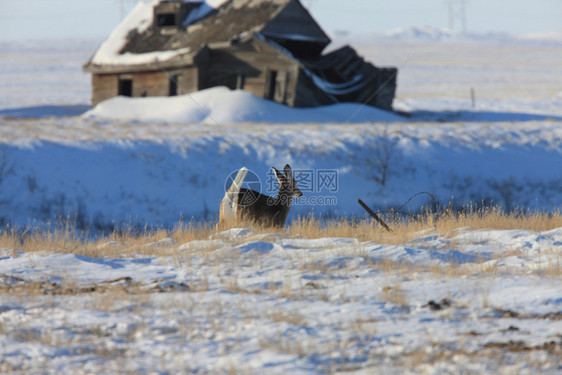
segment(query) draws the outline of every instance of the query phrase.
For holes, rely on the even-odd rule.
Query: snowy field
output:
[[[167,237],[130,248],[116,241],[98,244],[90,256],[52,251],[22,252],[12,249],[0,250],[2,301],[0,305],[0,370],[10,373],[171,373],[298,374],[347,372],[359,374],[386,373],[493,373],[504,374],[559,373],[561,368],[562,300],[560,291],[562,228],[540,232],[521,230],[474,230],[460,227],[448,237],[432,231],[419,234],[401,245],[387,245],[350,238],[289,238],[281,234],[258,234],[245,228],[215,234],[211,239],[182,243]],[[117,254],[99,258],[100,251]]]
[[[20,374],[211,373],[249,374],[374,373],[539,373],[556,374],[562,371],[562,304],[561,273],[562,228],[502,230],[461,227],[449,231],[426,229],[386,243],[350,237],[315,238],[234,228],[199,240],[176,238],[170,230],[181,219],[214,223],[229,175],[244,165],[257,175],[262,192],[276,194],[269,168],[290,163],[305,197],[293,205],[288,221],[311,214],[323,218],[363,216],[357,197],[380,211],[399,207],[419,191],[431,193],[441,205],[497,205],[506,211],[559,212],[562,199],[562,39],[559,34],[512,37],[504,35],[455,35],[441,30],[413,29],[384,34],[343,38],[334,44],[351,43],[359,53],[378,65],[400,66],[396,109],[411,114],[407,117],[353,104],[311,109],[288,109],[241,92],[217,88],[177,98],[112,99],[91,109],[89,78],[80,68],[102,41],[94,40],[0,42],[0,223],[0,372]],[[94,234],[123,225],[165,229],[136,241],[107,237],[86,243],[60,240],[30,245],[27,235],[62,218]],[[431,202],[422,194],[400,209],[415,211]],[[18,227],[17,241],[7,234]]]

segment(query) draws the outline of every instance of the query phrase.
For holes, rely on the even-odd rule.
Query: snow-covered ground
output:
[[[98,47],[101,41],[97,40],[62,40],[0,41],[0,116],[29,117],[62,116],[76,116],[90,108],[90,98],[91,94],[90,77],[82,72],[82,66]]]
[[[357,197],[379,209],[399,206],[421,190],[433,194],[441,204],[498,204],[506,209],[559,210],[562,203],[562,40],[558,33],[521,38],[493,35],[460,36],[443,30],[411,29],[337,40],[335,45],[350,42],[374,64],[400,66],[395,108],[412,114],[407,118],[351,103],[317,109],[289,109],[240,92],[219,88],[176,98],[113,99],[91,109],[89,77],[79,70],[102,41],[40,41],[0,43],[0,219],[6,231],[68,217],[80,228],[106,229],[125,223],[168,228],[183,219],[215,220],[229,174],[246,165],[259,179],[262,192],[276,194],[270,167],[291,163],[304,197],[293,206],[289,221],[298,215],[333,216],[363,215]],[[557,373],[561,372],[562,304],[560,282],[561,228],[542,232],[459,229],[447,235],[432,231],[417,233],[400,245],[386,245],[349,238],[293,239],[285,234],[259,234],[247,229],[218,233],[210,239],[183,243],[168,238],[129,247],[114,241],[101,244],[99,251],[79,249],[24,252],[8,240],[0,251],[0,373],[334,373]],[[429,202],[420,195],[404,209],[415,210]]]
[[[359,374],[386,373],[439,373],[556,374],[562,370],[562,300],[560,290],[560,257],[562,250],[562,228],[541,232],[462,229],[447,237],[432,231],[418,234],[402,245],[386,245],[349,238],[294,239],[278,234],[258,234],[245,228],[216,233],[211,239],[179,243],[170,238],[118,251],[126,256],[100,258],[61,252],[22,252],[12,249],[0,249],[0,278],[2,289],[0,308],[0,369],[7,373],[81,373],[104,374],[127,373],[193,373],[212,374],[233,373],[302,374],[347,372]],[[119,241],[100,244],[100,249],[123,248]]]

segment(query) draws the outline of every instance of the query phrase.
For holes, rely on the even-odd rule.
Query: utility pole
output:
[[[461,25],[461,30],[463,34],[467,32],[467,23],[466,6],[467,0],[448,0],[449,26],[450,30],[455,30],[456,21],[460,21]]]

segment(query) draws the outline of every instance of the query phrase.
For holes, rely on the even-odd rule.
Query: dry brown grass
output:
[[[308,322],[305,316],[298,311],[288,312],[281,310],[272,310],[267,312],[267,318],[271,319],[275,323],[284,322],[292,325],[305,327],[309,326]]]
[[[357,238],[362,241],[373,241],[385,244],[402,244],[419,235],[419,232],[430,229],[435,230],[437,234],[448,236],[456,229],[469,227],[473,229],[497,229],[501,230],[518,229],[541,231],[551,230],[562,227],[562,216],[560,212],[550,213],[507,213],[497,209],[488,209],[486,210],[468,210],[463,213],[449,212],[439,215],[426,215],[420,216],[416,219],[387,221],[392,231],[388,232],[376,223],[364,220],[351,220],[346,218],[324,222],[313,217],[299,218],[291,223],[287,229],[287,235],[292,236],[300,236],[308,238],[337,237],[348,237]]]
[[[562,215],[558,212],[552,214],[542,213],[506,213],[500,210],[491,209],[482,211],[468,210],[464,213],[454,213],[450,212],[439,215],[429,215],[421,216],[416,220],[403,220],[387,221],[392,231],[388,232],[372,221],[343,218],[332,220],[324,220],[310,216],[298,218],[288,224],[285,230],[261,226],[256,223],[229,222],[218,225],[214,223],[178,223],[173,229],[159,229],[145,228],[139,231],[121,230],[93,239],[88,235],[81,234],[69,225],[58,225],[54,228],[17,230],[8,226],[0,230],[0,248],[17,249],[27,252],[38,251],[46,251],[69,252],[94,257],[121,257],[141,254],[146,255],[170,255],[178,257],[177,247],[185,243],[197,240],[208,240],[214,233],[234,227],[250,227],[259,234],[280,233],[288,237],[296,237],[312,239],[326,237],[339,237],[356,238],[362,241],[373,241],[383,244],[403,244],[416,237],[425,230],[432,230],[432,233],[451,237],[456,229],[469,227],[474,230],[483,229],[521,229],[544,231],[562,227]],[[276,236],[259,238],[263,241],[277,240]],[[187,261],[179,257],[178,262]],[[557,264],[551,268],[560,269]]]
[[[528,373],[533,373],[533,367],[538,373],[542,369],[551,368],[553,361],[557,360],[561,352],[560,344],[553,342],[532,346],[526,345],[520,341],[508,341],[506,342],[493,342],[484,345],[482,349],[476,350],[467,347],[462,343],[454,348],[449,345],[431,342],[422,348],[412,351],[400,353],[399,359],[396,363],[403,368],[414,369],[422,373],[428,370],[434,370],[439,363],[458,364],[466,363],[483,364],[494,373],[519,373],[517,367],[512,365],[510,371],[505,371],[506,365],[510,364],[508,353],[516,354],[521,358],[518,362],[524,365],[525,370],[532,370]],[[542,356],[536,356],[536,351],[544,351]]]
[[[394,286],[387,286],[383,287],[381,291],[382,295],[382,300],[388,303],[390,303],[404,308],[408,307],[408,303],[406,293],[402,287],[399,284]]]
[[[122,257],[136,254],[151,255],[176,255],[176,247],[184,243],[196,240],[208,239],[215,230],[213,225],[193,223],[185,224],[181,222],[172,229],[155,229],[146,227],[142,230],[117,230],[107,235],[94,238],[87,233],[81,233],[69,225],[48,226],[44,229],[30,228],[23,230],[17,230],[8,226],[4,230],[0,229],[0,248],[16,249],[27,252],[44,251],[66,252],[93,257]],[[170,241],[166,243],[157,243],[165,239]]]

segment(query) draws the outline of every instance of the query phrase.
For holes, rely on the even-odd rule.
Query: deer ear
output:
[[[276,177],[280,183],[286,179],[284,175],[278,170],[274,167],[272,167],[276,175]]]
[[[289,164],[286,164],[284,168],[284,172],[285,176],[289,179],[292,179],[292,172],[291,168]]]

